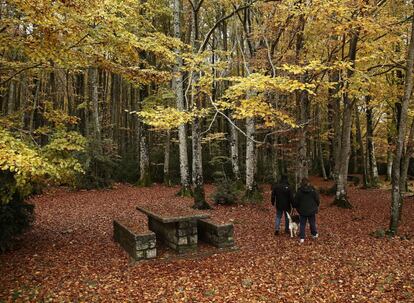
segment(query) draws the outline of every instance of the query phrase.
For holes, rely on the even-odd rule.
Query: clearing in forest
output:
[[[147,219],[136,211],[135,206],[153,204],[161,209],[172,203],[184,208],[192,205],[192,199],[174,197],[179,188],[156,185],[147,189],[118,184],[114,189],[73,192],[62,189],[52,190],[31,200],[36,206],[36,221],[33,229],[24,235],[17,249],[0,256],[0,302],[216,302],[414,302],[414,267],[413,260],[414,242],[411,238],[414,233],[414,223],[408,218],[413,212],[413,198],[407,198],[400,233],[403,237],[377,239],[369,235],[373,231],[388,225],[390,192],[382,189],[364,190],[350,187],[350,198],[355,207],[351,210],[344,210],[329,206],[333,197],[322,196],[320,210],[317,219],[320,235],[316,242],[308,238],[303,246],[286,235],[274,236],[274,209],[270,203],[270,187],[264,185],[265,201],[264,205],[216,206],[209,213],[214,219],[234,222],[237,251],[221,252],[205,245],[200,247],[198,256],[179,257],[164,248],[156,259],[130,263],[127,254],[112,239],[112,221],[115,217],[132,215],[136,221],[145,225]],[[213,192],[213,186],[207,186],[207,197]],[[327,186],[322,180],[316,185]]]

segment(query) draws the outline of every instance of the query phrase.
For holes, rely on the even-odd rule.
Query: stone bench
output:
[[[114,238],[129,255],[132,258],[136,261],[143,259],[150,259],[156,257],[156,240],[155,233],[151,231],[141,232],[133,228],[124,221],[118,219],[113,221],[114,234]]]
[[[221,224],[208,219],[200,219],[197,223],[198,232],[199,238],[205,242],[209,243],[219,248],[226,248],[234,246],[234,228],[233,224],[227,223],[229,224]]]

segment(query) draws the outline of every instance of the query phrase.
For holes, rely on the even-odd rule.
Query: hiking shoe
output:
[[[305,240],[304,239],[300,239],[300,242],[298,243],[303,244]]]
[[[319,236],[317,232],[316,234],[312,236],[314,238],[312,239],[317,239]]]

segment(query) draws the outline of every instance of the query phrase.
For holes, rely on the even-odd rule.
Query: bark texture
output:
[[[202,151],[202,146],[201,141],[202,137],[201,130],[201,122],[199,117],[195,117],[193,120],[192,129],[192,176],[194,196],[194,201],[193,208],[198,209],[207,209],[211,208],[205,198],[203,174]],[[199,11],[203,2],[200,0],[193,0],[192,4],[192,20],[191,43],[193,48],[193,52],[197,52],[199,44]],[[191,81],[191,104],[194,109],[201,109],[201,94],[198,87],[195,86],[199,78],[199,72],[192,72]]]
[[[246,118],[246,136],[247,134],[246,143],[246,197],[251,196],[256,189],[255,178],[255,167],[256,161],[254,136],[255,130],[255,123],[254,118]]]
[[[375,149],[373,137],[374,137],[373,121],[373,117],[372,108],[370,104],[370,97],[368,96],[365,98],[366,102],[366,121],[367,133],[366,137],[367,149],[367,161],[368,175],[369,185],[372,187],[378,187],[378,172],[375,154]]]
[[[189,170],[188,155],[187,144],[187,135],[186,126],[183,124],[178,127],[179,153],[180,168],[181,188],[179,195],[184,196],[191,195],[190,181]],[[177,60],[176,64],[173,69],[174,77],[172,82],[173,88],[175,92],[176,98],[176,103],[178,110],[182,111],[186,110],[183,87],[183,75],[181,69],[183,65],[183,60],[181,56],[180,50],[177,48],[175,52],[177,56]],[[173,23],[174,37],[181,40],[181,19],[180,15],[181,9],[181,0],[174,0],[173,17]]]
[[[340,207],[347,208],[352,208],[352,204],[348,201],[347,192],[347,180],[351,147],[351,134],[352,116],[352,112],[355,100],[351,100],[347,92],[343,93],[343,102],[344,104],[342,120],[342,127],[341,146],[339,154],[338,173],[338,177],[336,181],[336,192],[334,204]],[[357,44],[359,36],[356,30],[351,37],[349,51],[349,59],[352,64],[352,69],[347,70],[347,77],[348,79],[352,77],[354,73],[353,68],[355,66],[355,62],[357,50]],[[348,87],[348,81],[344,84]]]
[[[328,123],[331,135],[330,138],[330,177],[336,180],[338,175],[339,167],[339,157],[341,146],[341,127],[340,110],[341,112],[340,100],[337,96],[339,89],[339,83],[334,88],[330,88],[328,92],[329,97],[328,108]],[[333,71],[329,76],[331,82],[339,82],[339,71]]]
[[[241,179],[239,163],[239,142],[238,133],[236,127],[232,124],[230,122],[230,147],[231,159],[232,169],[234,177],[235,180],[239,180]],[[232,122],[235,123],[235,121]]]
[[[394,159],[392,171],[392,192],[391,215],[390,219],[389,232],[394,235],[398,232],[398,228],[400,215],[400,208],[402,200],[400,185],[401,169],[401,161],[402,157],[407,125],[408,106],[411,98],[413,87],[413,75],[414,53],[414,18],[412,21],[411,36],[408,50],[404,89],[404,94],[401,106],[401,113],[398,125],[398,132]]]

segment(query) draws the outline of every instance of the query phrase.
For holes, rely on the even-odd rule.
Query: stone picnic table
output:
[[[197,221],[201,219],[205,219],[210,217],[210,215],[203,213],[182,212],[168,215],[162,214],[148,208],[137,206],[137,210],[147,215],[148,219],[148,228],[156,234],[157,239],[161,240],[168,246],[175,250],[179,253],[183,253],[193,251],[197,249],[198,238]]]

